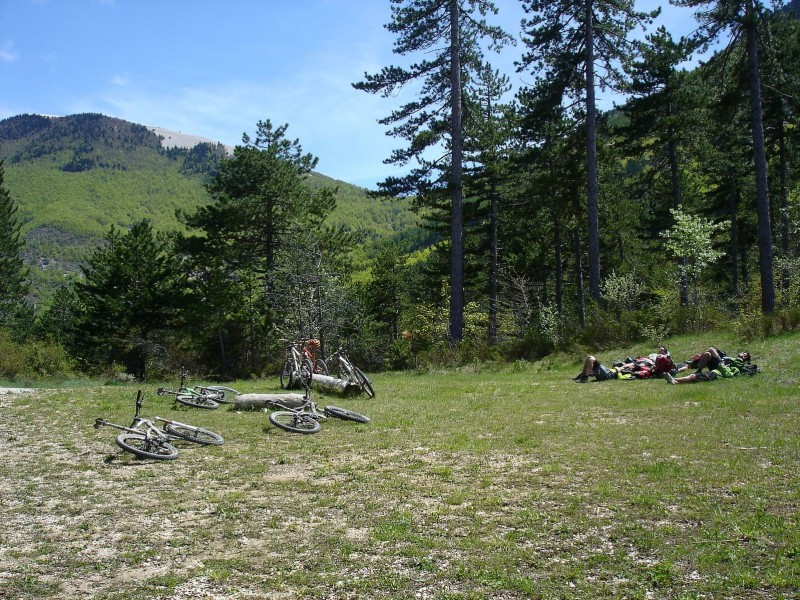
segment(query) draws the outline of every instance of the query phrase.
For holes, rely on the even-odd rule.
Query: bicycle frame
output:
[[[294,385],[297,380],[304,386],[311,384],[311,379],[314,369],[312,360],[307,357],[304,353],[306,349],[302,342],[298,344],[286,339],[279,340],[285,343],[286,355],[280,374],[281,386],[285,390],[295,386]],[[302,350],[297,346],[302,346]]]
[[[338,367],[338,372],[341,378],[345,379],[352,383],[358,383],[353,366],[346,354],[343,347],[340,347],[336,352],[332,354],[328,360],[329,366],[333,366],[334,362]],[[341,377],[343,375],[346,377]]]
[[[269,421],[277,427],[286,431],[303,434],[312,434],[321,431],[321,421],[327,420],[329,417],[362,423],[367,423],[371,420],[364,415],[347,409],[333,406],[326,406],[320,413],[316,403],[312,400],[310,386],[307,385],[302,404],[297,407],[289,407],[278,401],[271,402],[271,408],[280,410],[276,410],[269,415]]]
[[[119,425],[102,418],[96,418],[93,428],[98,429],[102,426],[109,426],[120,430],[142,435],[147,436],[151,436],[166,440],[173,437],[159,429],[153,421],[140,416],[140,412],[143,402],[142,391],[138,390],[134,417],[130,426]],[[157,416],[156,419],[161,419]]]
[[[132,453],[140,457],[164,460],[172,460],[178,458],[179,450],[169,442],[174,438],[166,432],[159,430],[151,420],[143,418],[139,415],[142,404],[142,392],[138,389],[136,404],[136,409],[132,423],[128,427],[116,424],[105,419],[99,418],[95,420],[94,426],[97,430],[102,426],[109,426],[127,432],[118,435],[115,442],[124,450]]]
[[[342,347],[340,347],[329,359],[331,365],[338,374],[339,378],[342,379],[355,386],[360,390],[366,393],[373,398],[375,394],[370,381],[359,368],[352,363]]]
[[[143,402],[142,391],[138,389],[135,414],[130,426],[120,425],[101,418],[95,419],[94,428],[98,429],[102,426],[108,426],[132,434],[126,437],[123,433],[117,439],[117,444],[123,448],[136,454],[152,458],[168,459],[177,457],[179,451],[170,443],[179,440],[193,442],[206,445],[218,445],[223,443],[223,438],[217,434],[206,429],[157,416],[151,420],[140,416],[141,409]],[[132,448],[130,443],[134,440],[141,440],[144,446]],[[163,423],[164,429],[159,429],[155,422]],[[126,438],[121,443],[121,438]],[[167,453],[162,452],[167,449]]]
[[[283,404],[279,401],[275,401],[271,404],[271,408],[280,409],[270,413],[268,418],[271,423],[277,427],[291,432],[309,434],[318,432],[321,428],[320,421],[328,418],[326,414],[318,412],[316,403],[311,399],[310,382],[310,377],[308,381],[301,380],[305,388],[305,393],[302,404],[297,407],[290,407]]]
[[[210,387],[196,386],[193,388],[187,388],[185,383],[187,372],[182,369],[181,372],[179,389],[177,391],[171,390],[161,387],[157,389],[157,395],[161,396],[166,395],[171,395],[175,396],[177,402],[190,406],[207,409],[214,409],[218,407],[219,403],[224,397],[224,392]]]

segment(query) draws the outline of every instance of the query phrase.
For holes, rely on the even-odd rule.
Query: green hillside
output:
[[[18,206],[18,217],[26,243],[24,259],[30,267],[35,299],[46,302],[50,291],[65,277],[77,273],[82,260],[98,245],[111,226],[125,228],[143,218],[151,219],[159,231],[173,231],[182,227],[175,215],[177,209],[191,210],[211,199],[203,187],[226,154],[222,145],[200,144],[191,149],[163,148],[159,137],[145,126],[96,114],[83,114],[57,118],[34,115],[21,115],[0,121],[0,160],[5,160],[5,184]],[[331,224],[342,225],[362,232],[367,243],[360,252],[369,252],[370,241],[388,238],[423,239],[407,204],[383,202],[368,197],[366,190],[319,174],[312,174],[309,186],[333,185],[338,187],[337,209],[331,218]]]

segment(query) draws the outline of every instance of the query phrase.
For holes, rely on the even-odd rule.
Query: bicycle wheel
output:
[[[355,374],[359,385],[370,397],[374,397],[375,393],[371,385],[371,383],[364,374],[358,367],[354,367]]]
[[[239,391],[229,387],[223,386],[209,386],[207,389],[214,391],[219,393],[219,397],[214,400],[220,403],[231,403],[235,402],[235,396],[242,394]]]
[[[294,378],[293,361],[289,360],[286,360],[283,365],[280,374],[280,385],[282,389],[289,389],[293,386]]]
[[[179,394],[175,396],[177,402],[188,406],[205,409],[216,409],[220,405],[216,401],[207,396],[190,394]]]
[[[269,421],[275,426],[290,432],[305,434],[311,434],[320,431],[321,427],[320,423],[314,419],[311,415],[304,413],[298,413],[290,411],[276,411],[269,414]]]
[[[209,430],[197,427],[193,427],[178,423],[165,423],[164,430],[169,434],[191,442],[203,445],[222,445],[224,441],[223,437]]]
[[[150,458],[160,460],[173,460],[177,458],[179,453],[178,449],[162,439],[149,438],[144,435],[129,433],[123,433],[117,436],[116,441],[117,445],[124,450],[132,453],[137,456],[144,458]]]
[[[328,369],[326,362],[322,358],[317,358],[314,364],[314,373],[323,375],[327,376],[329,374]]]
[[[370,422],[370,418],[359,413],[343,408],[332,406],[324,406],[324,413],[329,416],[345,420],[353,421],[361,423],[366,423]]]

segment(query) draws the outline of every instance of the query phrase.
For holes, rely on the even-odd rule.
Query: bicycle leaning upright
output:
[[[222,436],[206,429],[155,416],[153,420],[141,417],[140,413],[143,403],[143,396],[140,388],[137,393],[134,418],[130,426],[119,425],[102,418],[96,418],[93,428],[98,429],[102,426],[108,426],[124,431],[116,437],[116,444],[124,450],[142,458],[150,458],[160,460],[173,460],[178,457],[179,451],[171,442],[178,440],[182,440],[204,445],[221,445],[224,441]],[[158,428],[156,421],[163,423],[163,429]]]
[[[310,387],[312,383],[312,375],[315,371],[314,363],[312,360],[313,354],[306,344],[316,342],[318,348],[319,341],[315,340],[305,340],[299,343],[286,339],[279,339],[285,344],[286,355],[280,373],[280,385],[282,389],[288,389],[299,386],[306,387]]]
[[[371,397],[376,396],[370,381],[361,370],[353,364],[342,346],[337,351],[330,356],[326,361],[322,361],[325,366],[324,375],[331,374],[354,385]]]

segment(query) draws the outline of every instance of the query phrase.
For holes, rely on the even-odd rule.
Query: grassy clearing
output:
[[[21,598],[522,598],[800,598],[800,500],[799,381],[800,336],[789,336],[748,347],[764,372],[754,378],[673,387],[660,380],[576,385],[568,379],[578,370],[578,357],[497,369],[477,366],[461,372],[375,375],[376,399],[316,395],[320,403],[342,405],[372,417],[367,425],[330,420],[313,436],[292,435],[270,427],[264,412],[208,411],[173,406],[171,399],[154,395],[159,383],[147,384],[144,412],[201,425],[225,435],[226,445],[209,448],[183,446],[179,460],[168,463],[137,460],[116,448],[113,430],[91,428],[98,415],[125,424],[132,414],[135,388],[83,387],[0,398],[0,436],[3,518],[0,522],[0,597]],[[277,391],[277,380],[236,383],[241,391]],[[698,339],[672,340],[677,357],[699,348]],[[620,350],[622,356],[644,348]]]

